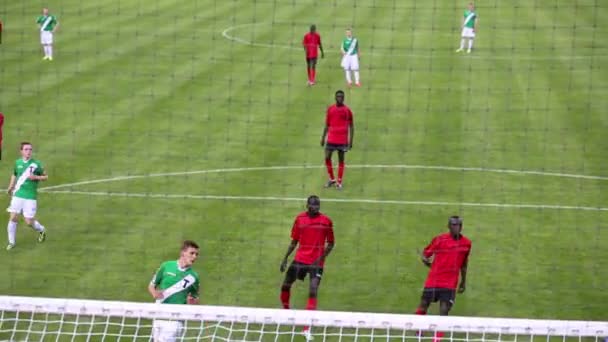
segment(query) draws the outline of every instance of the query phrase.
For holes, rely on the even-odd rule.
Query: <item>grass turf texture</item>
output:
[[[40,8],[25,2],[4,2],[0,11],[6,29],[0,51],[0,110],[6,114],[4,151],[0,172],[8,178],[19,140],[32,140],[50,175],[49,186],[86,180],[151,173],[283,165],[322,165],[322,151],[318,145],[326,106],[332,102],[334,91],[345,86],[337,52],[344,28],[352,24],[361,43],[362,88],[347,90],[346,100],[355,113],[356,139],[348,164],[438,165],[543,171],[608,176],[606,93],[608,85],[608,30],[599,24],[608,20],[608,9],[598,1],[488,1],[478,5],[481,26],[473,55],[455,55],[464,2],[359,1],[355,7],[350,1],[202,1],[177,4],[173,1],[64,1],[54,2],[50,11],[60,19],[53,62],[42,62],[34,20]],[[337,245],[327,264],[319,301],[319,309],[411,313],[416,307],[427,271],[415,253],[444,228],[449,214],[465,216],[465,232],[473,241],[467,293],[458,297],[452,315],[606,320],[608,269],[607,211],[597,211],[324,202],[322,208],[335,222]],[[282,275],[277,271],[287,244],[293,216],[303,209],[304,201],[212,200],[43,193],[39,200],[39,219],[49,230],[48,242],[37,246],[34,234],[20,222],[16,249],[2,256],[0,294],[150,301],[145,288],[159,262],[174,258],[181,239],[194,239],[202,245],[202,256],[196,267],[202,278],[202,303],[211,304],[276,307]],[[321,189],[326,177],[322,168],[181,175],[75,186],[59,190],[164,194],[303,197],[315,192],[323,198],[496,203],[608,207],[608,181],[516,174],[408,169],[346,169],[344,192]],[[318,86],[307,88],[300,39],[314,21],[323,37],[327,54],[318,67]],[[303,309],[307,290],[301,282],[295,286],[292,305]]]

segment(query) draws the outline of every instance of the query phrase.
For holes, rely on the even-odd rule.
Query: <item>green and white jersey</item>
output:
[[[342,50],[348,55],[357,55],[358,53],[358,39],[354,37],[349,38],[345,37],[342,42]]]
[[[53,31],[58,22],[56,17],[50,14],[46,16],[42,15],[37,18],[36,23],[40,25],[40,31]]]
[[[463,26],[469,28],[475,28],[475,24],[476,22],[477,16],[476,12],[472,11],[471,11],[467,9],[464,13],[464,22]]]
[[[44,170],[41,162],[35,159],[30,159],[26,161],[22,159],[18,159],[15,163],[14,172],[14,176],[16,177],[16,181],[13,196],[25,199],[29,199],[36,200],[37,196],[37,190],[39,181],[27,179],[31,175],[44,175]]]
[[[177,261],[169,261],[162,263],[152,279],[151,283],[163,292],[163,298],[156,302],[167,304],[187,304],[187,300],[189,293],[193,298],[198,298],[199,294],[199,275],[191,268],[183,269],[179,267]]]

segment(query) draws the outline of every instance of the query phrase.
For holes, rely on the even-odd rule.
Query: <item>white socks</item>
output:
[[[459,50],[460,48],[460,50],[464,49],[465,45],[465,40],[466,42],[465,38],[462,38],[461,41]]]
[[[359,84],[359,71],[357,70],[354,71],[355,80],[356,84]]]
[[[17,222],[16,222],[9,220],[7,227],[8,239],[9,244],[10,244],[14,245],[15,243],[17,226]]]
[[[31,227],[38,232],[43,232],[45,229],[44,225],[43,227],[36,219],[31,226]]]
[[[45,57],[52,57],[53,52],[52,49],[52,45],[43,45],[43,49],[44,51]]]
[[[473,45],[473,39],[469,39],[468,44],[468,50],[470,51],[472,49]]]
[[[348,84],[351,84],[352,82],[350,71],[351,70],[345,70],[346,80]]]

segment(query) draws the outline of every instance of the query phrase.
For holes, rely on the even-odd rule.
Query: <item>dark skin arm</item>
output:
[[[324,128],[321,138],[320,144],[322,147],[326,144],[325,143],[326,136],[328,132],[328,128],[327,124]]]
[[[349,146],[349,150],[352,149],[354,138],[354,124],[352,121],[349,126],[349,139],[350,137]]]
[[[324,58],[324,52],[322,44],[320,42],[319,47],[321,54],[321,58]]]
[[[468,264],[468,262],[467,260],[461,268],[460,273],[461,281],[458,289],[458,293],[464,293],[466,288],[466,280]]]
[[[296,240],[292,240],[289,246],[282,262],[280,266],[280,272],[284,272],[286,270],[287,266],[288,258],[295,249],[298,243],[298,241]]]
[[[313,264],[315,266],[319,265],[321,262],[325,260],[328,255],[330,254],[333,249],[335,245],[334,243],[328,243],[324,251],[323,255],[316,260],[315,261]]]

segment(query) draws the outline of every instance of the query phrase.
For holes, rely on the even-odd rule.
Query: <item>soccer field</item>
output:
[[[193,239],[201,245],[201,257],[195,268],[201,275],[202,303],[279,308],[280,262],[288,244],[291,224],[310,193],[321,196],[322,210],[334,220],[337,246],[327,261],[319,296],[319,309],[406,313],[415,311],[427,271],[416,254],[437,234],[444,232],[448,216],[456,214],[464,216],[464,233],[473,241],[467,292],[458,297],[451,315],[608,320],[608,139],[608,6],[597,0],[480,1],[477,5],[480,21],[473,54],[456,54],[465,1],[311,0],[202,1],[60,0],[49,5],[61,24],[55,39],[55,61],[43,61],[35,19],[41,9],[37,2],[11,1],[0,4],[0,17],[5,27],[0,53],[0,111],[6,115],[0,175],[8,181],[20,140],[32,141],[50,176],[39,199],[39,221],[49,229],[47,242],[37,245],[35,233],[20,222],[15,250],[0,253],[0,294],[150,301],[146,287],[159,262],[176,257],[181,239]],[[353,150],[348,153],[343,192],[324,188],[323,151],[319,145],[326,110],[338,88],[346,90],[346,103],[354,110],[356,133]],[[351,26],[360,42],[362,88],[346,89],[338,49],[346,27]],[[308,88],[301,40],[311,23],[316,23],[327,54],[318,64],[318,84]],[[292,298],[294,308],[305,308],[307,283],[296,283]]]

